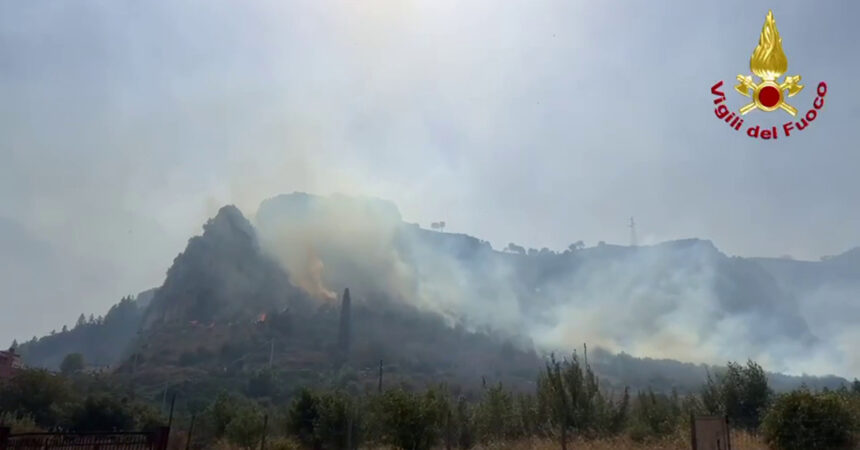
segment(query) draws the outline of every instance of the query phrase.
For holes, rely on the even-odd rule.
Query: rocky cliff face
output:
[[[191,321],[209,323],[239,314],[254,316],[266,311],[283,308],[304,300],[305,295],[289,283],[288,275],[279,265],[264,254],[259,245],[254,228],[235,206],[225,206],[203,226],[203,234],[190,239],[186,248],[174,261],[168,272],[164,284],[154,293],[142,325],[146,329],[165,323],[180,321]]]

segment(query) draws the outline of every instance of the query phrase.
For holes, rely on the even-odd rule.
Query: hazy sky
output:
[[[448,230],[476,235],[500,247],[511,241],[527,246],[561,248],[576,240],[627,243],[627,218],[635,215],[641,242],[697,236],[710,239],[730,255],[783,255],[812,259],[860,245],[860,156],[856,142],[860,121],[860,39],[855,28],[860,4],[851,1],[693,2],[392,0],[388,1],[26,1],[0,0],[0,304],[0,343],[44,333],[74,320],[80,312],[101,313],[121,296],[159,285],[173,258],[218,206],[234,202],[250,216],[263,198],[292,191],[373,195],[395,201],[408,222],[447,221]],[[709,87],[722,78],[733,110],[745,102],[730,87],[735,75],[746,72],[768,7],[774,10],[791,74],[802,74],[806,89],[790,101],[803,112],[811,106],[817,81],[829,83],[825,109],[809,128],[787,139],[756,142],[715,119]],[[746,123],[782,124],[786,113],[750,112]]]

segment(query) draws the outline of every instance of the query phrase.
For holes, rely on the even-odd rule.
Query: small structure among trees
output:
[[[504,251],[518,254],[523,255],[527,254],[525,248],[516,244],[512,242],[507,245],[507,246],[504,250]]]
[[[14,345],[7,351],[0,351],[0,380],[11,378],[17,371],[23,367],[20,360],[20,356],[16,351],[16,345]]]
[[[431,223],[431,229],[443,232],[446,225],[445,221],[438,221],[440,222],[435,222]]]

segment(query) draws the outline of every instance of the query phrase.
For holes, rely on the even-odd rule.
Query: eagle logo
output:
[[[762,80],[756,84],[752,75],[736,75],[739,84],[735,86],[735,90],[744,96],[752,98],[752,102],[740,108],[740,114],[744,115],[756,108],[767,112],[782,109],[794,117],[797,113],[797,109],[785,102],[786,97],[791,97],[800,92],[803,88],[799,83],[801,79],[801,75],[786,76],[782,82],[777,81],[787,70],[787,59],[782,48],[782,41],[775,23],[773,12],[769,10],[758,43],[750,59],[750,68],[752,73]]]

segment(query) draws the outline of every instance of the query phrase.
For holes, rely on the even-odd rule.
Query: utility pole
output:
[[[166,404],[167,392],[168,387],[168,383],[166,380],[165,383],[163,390],[163,395],[161,407],[161,412],[164,413]]]
[[[172,423],[174,411],[176,397],[176,393],[174,393],[171,398],[171,399],[168,422],[168,428],[172,426]]]
[[[383,360],[380,360],[379,364],[378,385],[378,393],[382,393],[383,372]]]
[[[630,246],[632,247],[636,247],[637,245],[637,239],[634,219],[631,215],[630,220],[629,227],[631,231],[630,232]]]
[[[189,427],[188,434],[186,442],[185,450],[190,450],[192,439],[196,414],[192,414]]]
[[[269,371],[271,372],[273,364],[274,344],[274,337],[271,341],[270,350],[269,367]]]
[[[265,450],[266,443],[266,439],[268,424],[268,414],[266,414],[265,416],[264,414],[263,429],[261,439],[260,448],[261,450]]]

